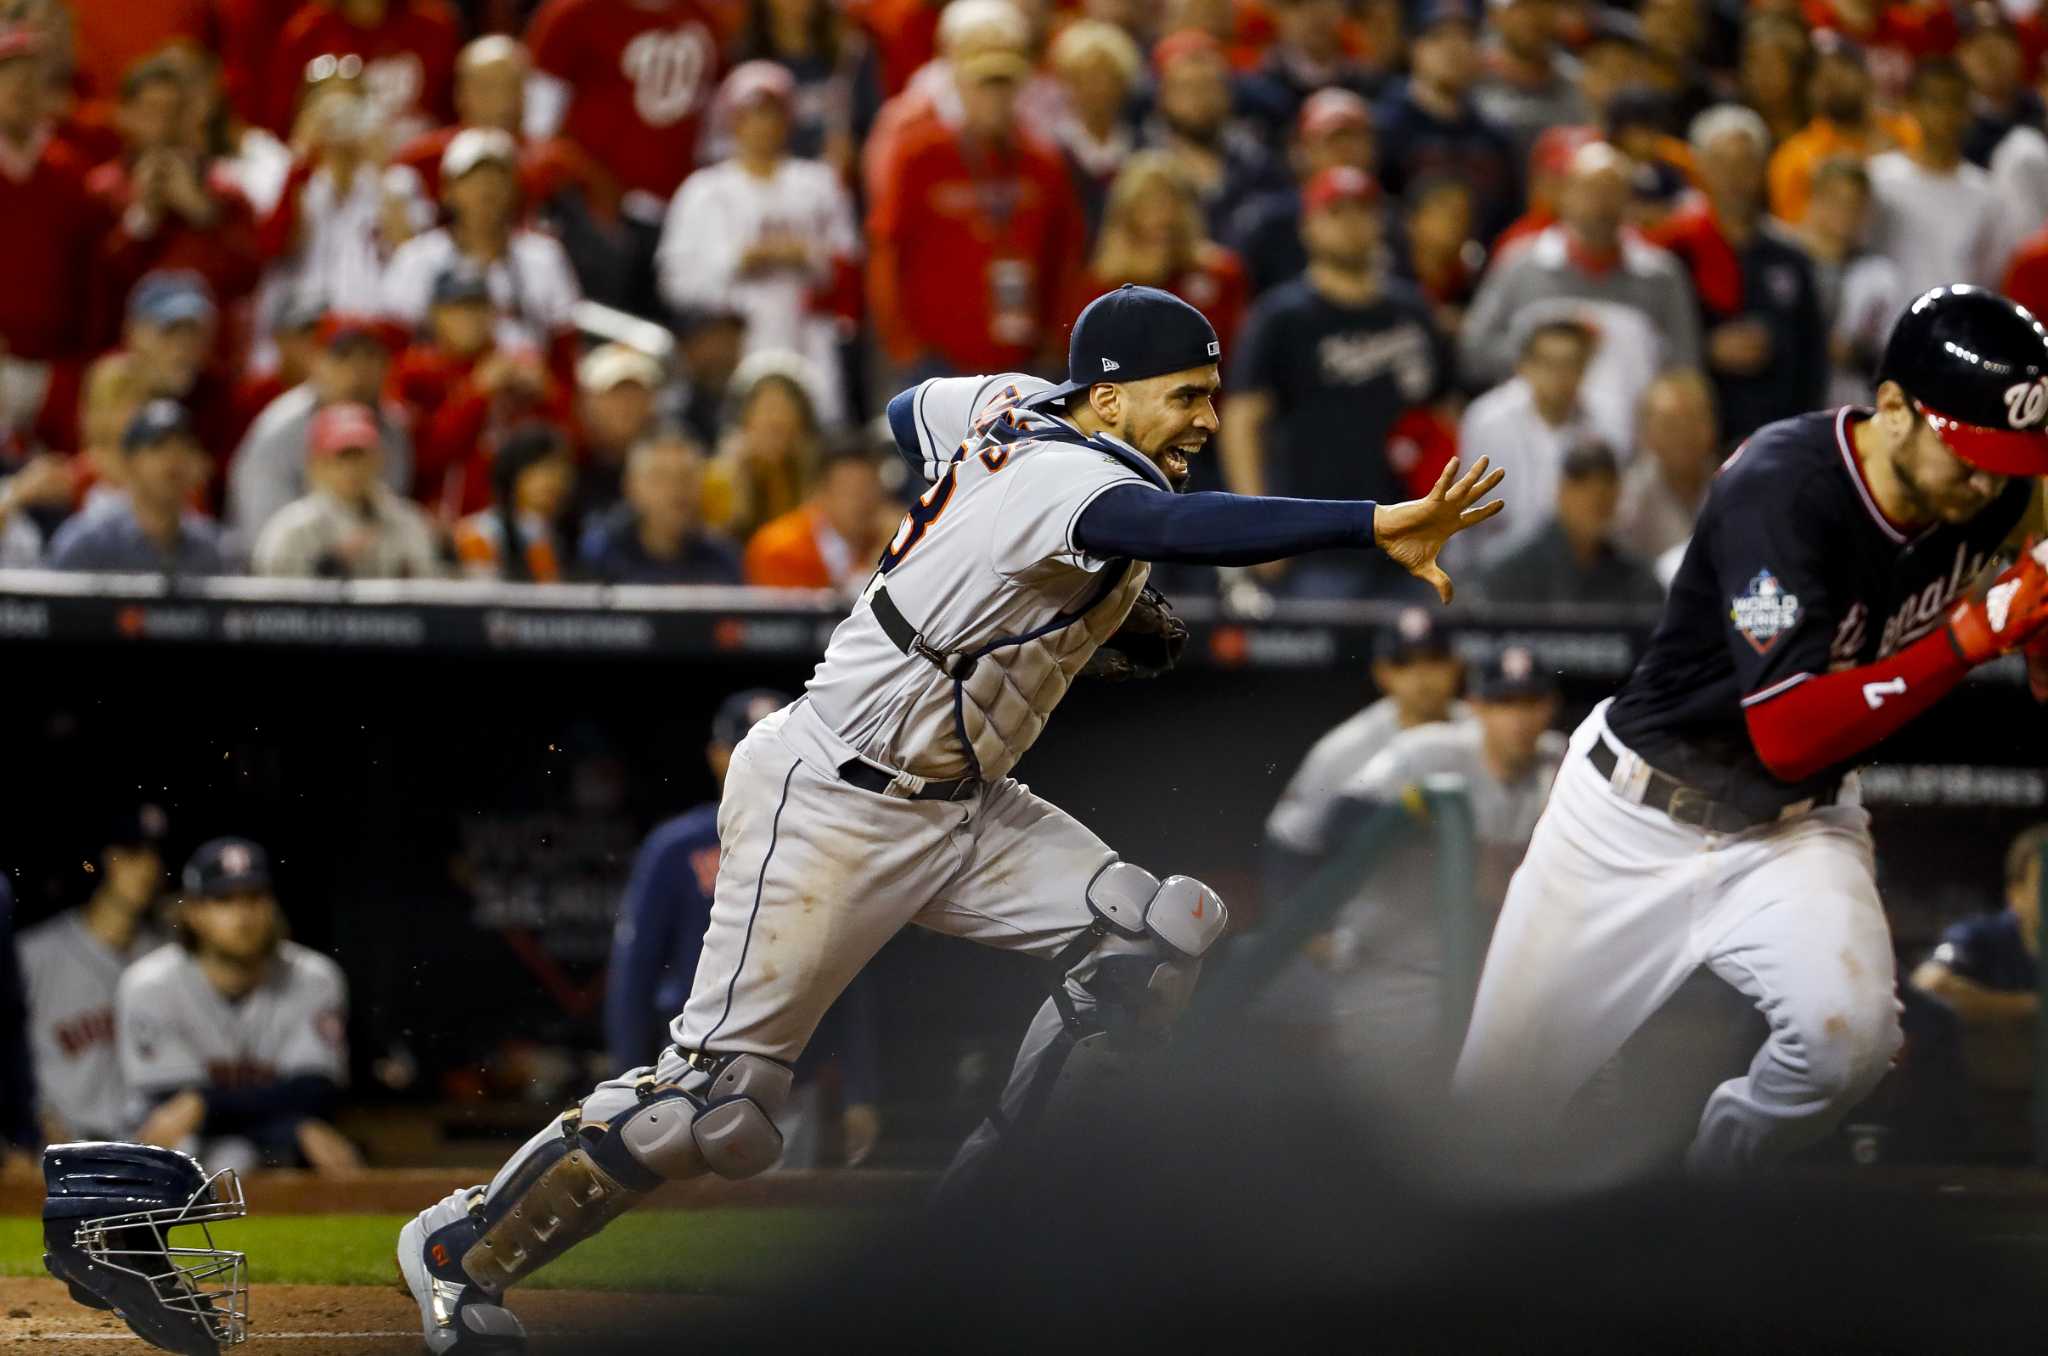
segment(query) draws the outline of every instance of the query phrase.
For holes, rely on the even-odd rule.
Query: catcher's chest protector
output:
[[[1147,581],[1151,567],[1143,562],[1130,562],[1085,609],[1038,630],[995,642],[981,653],[965,680],[956,682],[955,706],[960,736],[969,747],[980,776],[989,779],[1004,777],[1041,734],[1052,712],[1093,653],[1120,628]]]

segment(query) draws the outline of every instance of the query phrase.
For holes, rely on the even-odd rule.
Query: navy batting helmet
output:
[[[2048,475],[2048,331],[2029,311],[1995,292],[1963,284],[1932,289],[1919,296],[1895,323],[1875,377],[1897,383],[1950,450],[1971,465],[2003,475]]]
[[[174,1150],[132,1143],[80,1142],[51,1145],[42,1156],[47,1195],[43,1211],[46,1269],[69,1285],[73,1297],[89,1307],[115,1310],[138,1336],[162,1349],[190,1356],[215,1356],[220,1347],[245,1341],[247,1322],[245,1255],[216,1248],[206,1225],[247,1214],[239,1181],[230,1169],[208,1175],[195,1159]],[[171,1229],[196,1225],[203,1247],[172,1243]]]

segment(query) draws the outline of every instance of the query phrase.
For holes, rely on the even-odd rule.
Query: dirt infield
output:
[[[236,1351],[254,1356],[329,1353],[353,1356],[415,1356],[424,1350],[419,1338],[416,1307],[394,1288],[258,1285],[251,1290],[252,1330],[249,1342]],[[640,1296],[571,1291],[536,1291],[519,1295],[516,1307],[530,1334],[532,1356],[564,1356],[596,1350],[600,1341],[657,1337],[679,1331],[688,1318],[730,1301],[698,1296]],[[35,1353],[39,1356],[112,1356],[116,1353],[152,1351],[113,1316],[88,1310],[72,1301],[61,1284],[51,1279],[0,1278],[0,1353]]]

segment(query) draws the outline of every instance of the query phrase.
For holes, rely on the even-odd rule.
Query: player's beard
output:
[[[1963,500],[1961,493],[1942,495],[1929,490],[1920,478],[1915,475],[1904,454],[1893,456],[1893,475],[1911,503],[1911,520],[1919,522],[1938,521],[1951,524],[1966,522],[1987,507],[1996,496],[1981,497],[1973,495],[1968,501]]]

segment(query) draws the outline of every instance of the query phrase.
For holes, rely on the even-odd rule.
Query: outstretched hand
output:
[[[1498,468],[1488,473],[1488,459],[1482,456],[1469,472],[1459,477],[1459,460],[1453,456],[1444,467],[1434,487],[1425,498],[1391,505],[1377,505],[1374,514],[1374,535],[1377,546],[1416,577],[1435,586],[1443,603],[1451,602],[1454,591],[1450,577],[1436,564],[1439,552],[1450,537],[1503,511],[1504,501],[1478,502],[1501,482],[1506,472]]]

